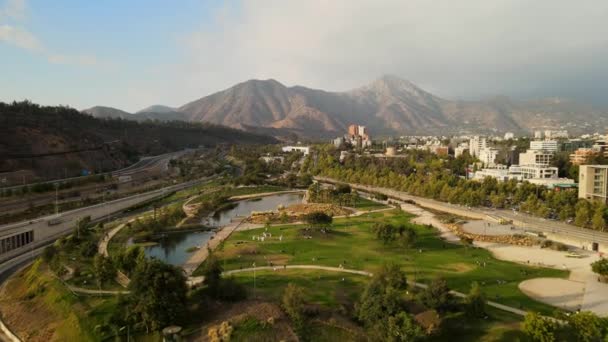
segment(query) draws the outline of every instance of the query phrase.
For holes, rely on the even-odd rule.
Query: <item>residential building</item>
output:
[[[458,145],[454,150],[454,155],[456,158],[464,154],[464,153],[469,151],[469,150],[468,146],[464,145]]]
[[[478,157],[481,151],[487,147],[487,141],[485,137],[475,136],[470,139],[469,144],[469,152],[471,156]]]
[[[519,153],[519,165],[549,165],[553,158],[554,154],[549,152],[545,152],[541,150],[528,150],[524,153]]]
[[[304,146],[284,146],[283,148],[282,146],[282,151],[287,153],[294,152],[294,151],[303,153],[304,155],[308,155],[310,152],[310,147]]]
[[[494,148],[490,148],[486,147],[479,152],[479,156],[478,159],[486,166],[494,166],[495,164],[496,157],[498,156],[499,150]]]
[[[332,141],[333,145],[337,148],[338,148],[342,147],[345,143],[345,141],[344,137],[338,137]]]
[[[534,139],[542,139],[542,131],[534,131]]]
[[[580,165],[579,172],[579,192],[578,197],[593,200],[601,201],[605,203],[607,199],[608,189],[608,165]]]
[[[575,153],[570,154],[569,158],[571,163],[575,165],[579,165],[588,164],[591,158],[595,156],[599,153],[598,151],[592,148],[580,148],[573,152]]]
[[[535,150],[549,152],[556,153],[558,150],[558,142],[555,140],[537,140],[535,141],[531,141],[530,144],[530,148],[531,150]]]
[[[435,146],[431,146],[430,151],[431,149],[431,152],[439,156],[447,156],[449,151],[449,150],[448,146],[436,145]]]
[[[510,132],[506,132],[504,136],[504,140],[514,139],[515,137],[514,133]]]

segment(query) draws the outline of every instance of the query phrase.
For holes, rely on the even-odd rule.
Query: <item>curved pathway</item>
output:
[[[228,271],[225,272],[221,275],[228,275],[246,272],[251,272],[259,270],[273,270],[279,272],[285,269],[298,269],[321,270],[325,271],[347,273],[361,275],[370,277],[374,275],[370,272],[360,270],[348,269],[336,267],[313,265],[288,265],[284,266],[264,266],[252,268],[247,268]],[[518,315],[524,316],[528,313],[526,311],[505,305],[491,301],[487,301],[487,305]],[[427,285],[422,283],[408,281],[408,283],[421,288],[427,288]],[[456,291],[449,291],[453,295],[462,298],[466,297],[466,294]]]

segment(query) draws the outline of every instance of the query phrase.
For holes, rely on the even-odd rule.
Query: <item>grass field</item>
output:
[[[389,208],[389,206],[384,204],[361,197],[358,197],[354,207],[359,210],[364,211],[369,211],[382,209]]]
[[[6,323],[20,335],[24,341],[102,341],[111,331],[101,331],[96,328],[106,322],[116,304],[116,298],[80,297],[72,293],[50,272],[45,264],[39,260],[31,266],[9,280],[4,293],[1,311]]]
[[[273,226],[268,231],[274,236],[264,242],[253,241],[251,236],[263,234],[264,228],[254,230],[235,232],[216,252],[226,270],[249,268],[254,262],[258,266],[292,264],[312,264],[337,267],[341,264],[346,268],[375,272],[385,261],[400,264],[410,279],[418,282],[427,283],[437,276],[444,277],[451,288],[466,293],[474,280],[480,283],[488,299],[511,306],[550,314],[554,309],[547,305],[533,300],[522,293],[518,288],[518,284],[525,279],[541,277],[567,277],[567,271],[527,266],[495,259],[486,249],[470,248],[443,242],[434,229],[422,226],[414,225],[419,237],[414,248],[406,249],[395,244],[385,245],[376,240],[370,229],[373,223],[382,221],[395,224],[409,223],[411,215],[397,210],[388,211],[367,214],[357,217],[334,220],[331,234],[313,233],[311,239],[305,238],[301,231],[306,227],[302,225]]]

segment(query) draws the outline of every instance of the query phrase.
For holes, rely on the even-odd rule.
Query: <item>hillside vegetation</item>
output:
[[[94,170],[109,170],[124,166],[141,155],[154,155],[172,151],[201,146],[214,146],[220,144],[266,144],[275,142],[274,138],[245,132],[218,125],[203,123],[145,121],[141,122],[119,119],[99,119],[65,106],[42,106],[27,102],[0,103],[0,173],[21,170],[32,170],[41,177],[52,176],[59,171],[63,174],[74,175],[83,169]]]

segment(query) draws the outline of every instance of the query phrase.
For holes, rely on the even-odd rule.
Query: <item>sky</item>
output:
[[[449,99],[475,99],[498,95],[525,98],[561,96],[608,107],[608,1],[604,0],[458,0],[225,0],[115,0],[93,1],[71,0],[0,0],[0,101],[28,100],[47,105],[67,105],[80,109],[102,104],[133,112],[154,104],[178,106],[249,79],[275,79],[286,85],[300,85],[334,91],[349,90],[364,85],[385,74],[392,74],[411,81],[436,95]]]

